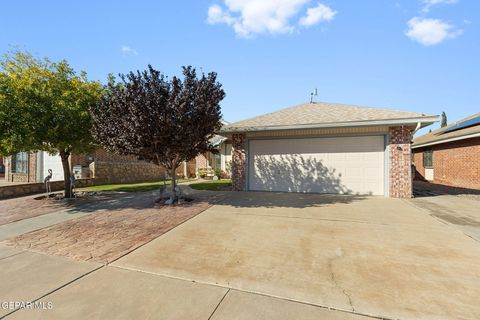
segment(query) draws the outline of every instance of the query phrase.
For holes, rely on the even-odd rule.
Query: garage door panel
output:
[[[384,181],[384,136],[290,139],[262,140],[251,140],[249,144],[249,189],[263,191],[316,192],[323,193],[361,194],[383,195]]]

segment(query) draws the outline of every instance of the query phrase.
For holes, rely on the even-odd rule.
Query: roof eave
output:
[[[412,144],[412,149],[415,149],[419,148],[424,147],[441,144],[451,142],[468,139],[473,138],[480,137],[480,132],[476,132],[478,133],[472,133],[460,135],[449,138],[443,139],[441,140],[429,141],[422,143],[416,144]]]
[[[232,127],[231,129],[227,128],[219,132],[219,134],[239,133],[254,132],[276,131],[283,130],[308,129],[319,129],[339,127],[353,127],[376,126],[409,125],[416,125],[421,122],[421,127],[424,127],[439,121],[439,116],[430,116],[426,117],[396,119],[378,120],[369,120],[345,122],[335,122],[315,124],[292,125],[278,126],[267,126],[259,127],[261,126],[249,127]]]

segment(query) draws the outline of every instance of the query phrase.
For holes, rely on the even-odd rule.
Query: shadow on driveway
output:
[[[478,199],[480,199],[480,190],[476,189],[463,188],[440,184],[433,183],[422,181],[415,180],[413,184],[414,197],[418,198],[419,197],[425,197],[445,195],[478,195]]]
[[[320,207],[335,204],[347,204],[363,200],[370,196],[350,195],[318,194],[314,194],[277,192],[260,192],[252,191],[250,192],[230,192],[228,196],[223,200],[219,202],[219,204],[228,205],[239,208],[297,208]]]

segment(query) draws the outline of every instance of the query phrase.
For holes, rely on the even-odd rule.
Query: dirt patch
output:
[[[6,245],[30,250],[53,255],[63,256],[77,260],[107,263],[111,262],[168,231],[212,206],[216,201],[215,197],[196,197],[194,201],[180,205],[158,207],[152,203],[149,208],[121,208],[113,210],[108,210],[68,221],[39,230],[28,233],[0,242]]]

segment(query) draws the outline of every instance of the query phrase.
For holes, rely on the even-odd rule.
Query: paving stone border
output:
[[[0,199],[4,199],[29,195],[34,194],[45,193],[45,185],[42,183],[26,183],[24,184],[20,184],[8,185],[0,186]],[[76,187],[80,188],[94,185],[94,179],[76,179]],[[52,191],[59,191],[64,189],[64,181],[52,181],[50,185]]]

